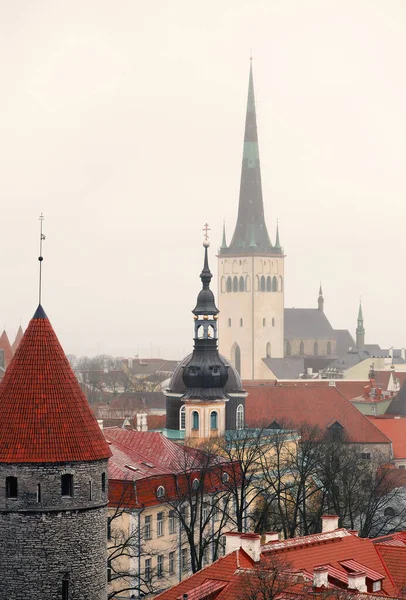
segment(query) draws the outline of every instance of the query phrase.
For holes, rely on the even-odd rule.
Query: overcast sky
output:
[[[192,347],[192,314],[203,258],[201,228],[207,220],[211,227],[211,268],[217,273],[215,255],[225,217],[230,240],[237,212],[250,48],[252,52],[266,221],[273,240],[277,217],[286,255],[285,306],[316,307],[319,281],[323,284],[326,312],[333,326],[354,331],[360,295],[363,303],[367,343],[406,346],[405,306],[406,128],[406,2],[402,0],[155,0],[0,0],[0,266],[1,271],[0,320],[12,338],[21,320],[25,328],[37,305],[39,213],[45,213],[43,305],[67,353],[180,357]]]

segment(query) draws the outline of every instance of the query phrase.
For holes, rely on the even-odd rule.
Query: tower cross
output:
[[[42,263],[43,259],[42,252],[42,243],[44,239],[45,241],[45,236],[43,233],[43,223],[44,217],[42,213],[41,213],[39,218],[40,222],[40,234],[39,255],[38,259],[39,261],[39,304],[41,304],[42,290]]]
[[[204,234],[204,238],[206,242],[208,239],[208,233],[210,230],[208,223],[205,223],[203,230]]]

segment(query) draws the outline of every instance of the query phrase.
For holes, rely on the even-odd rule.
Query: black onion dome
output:
[[[175,394],[185,394],[187,389],[183,379],[183,374],[186,367],[191,361],[193,355],[191,353],[184,358],[175,369],[170,380],[167,392],[169,396],[171,392]],[[218,354],[219,359],[227,370],[228,374],[228,379],[223,389],[226,395],[230,393],[244,393],[240,376],[234,366],[222,355]]]

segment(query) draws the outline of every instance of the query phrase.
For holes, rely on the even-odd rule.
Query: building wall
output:
[[[70,600],[105,600],[106,596],[107,476],[104,493],[101,486],[102,474],[107,472],[107,460],[89,463],[9,465],[2,463],[0,469],[0,597],[9,600],[54,600],[62,597],[62,581],[65,576],[69,580]],[[61,497],[61,476],[65,472],[73,475],[73,497]],[[7,499],[5,485],[7,476],[18,477],[18,499]],[[37,483],[41,483],[41,497],[38,503]],[[90,499],[89,481],[92,481],[92,495]]]
[[[362,402],[362,401],[358,402],[355,400],[350,401],[362,414],[374,416],[381,415],[385,413],[393,398],[389,398],[386,400],[382,400],[378,402],[366,401]]]
[[[284,314],[284,256],[249,257],[219,257],[218,272],[219,285],[218,298],[220,314],[219,319],[219,351],[236,366],[236,348],[238,344],[241,355],[241,365],[240,374],[243,379],[269,379],[269,372],[261,359],[267,356],[281,358],[284,354],[283,324]],[[227,291],[230,278],[232,286],[236,277],[240,290],[240,279],[244,285],[244,291]],[[269,281],[279,291],[261,291],[261,281],[262,277],[266,288]]]
[[[309,339],[294,338],[294,339],[285,340],[285,355],[288,357],[289,353],[287,350],[287,344],[289,341],[290,347],[290,356],[321,356],[336,355],[336,341],[334,338],[326,339],[319,339],[315,338]],[[316,341],[317,342],[318,350],[317,354],[314,353]],[[301,352],[301,343],[303,343],[303,352]],[[328,346],[330,342],[330,353]]]

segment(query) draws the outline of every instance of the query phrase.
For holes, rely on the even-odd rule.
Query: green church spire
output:
[[[362,308],[361,301],[360,301],[357,321],[356,338],[356,345],[357,349],[362,350],[364,349],[365,337],[365,332]]]
[[[274,245],[275,250],[281,251],[282,248],[280,243],[279,232],[279,225],[277,220],[276,237],[275,247]]]

